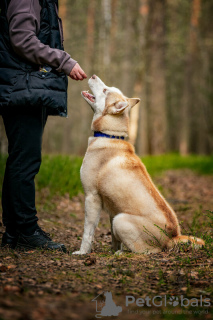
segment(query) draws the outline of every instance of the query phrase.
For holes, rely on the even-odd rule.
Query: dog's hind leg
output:
[[[92,243],[94,235],[94,233],[99,221],[101,209],[102,209],[102,205],[101,198],[96,194],[90,194],[86,196],[85,201],[85,217],[84,230],[80,251],[76,251],[72,253],[75,254],[83,254],[90,253],[91,251]]]
[[[121,213],[116,215],[113,221],[113,232],[116,239],[121,242],[129,249],[134,252],[143,253],[156,253],[162,251],[162,249],[166,240],[164,234],[160,232],[159,228],[155,227],[153,223],[145,217],[132,215],[130,214]]]

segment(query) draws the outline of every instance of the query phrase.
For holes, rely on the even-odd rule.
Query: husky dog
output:
[[[200,246],[204,245],[204,241],[195,237],[181,235],[180,227],[175,213],[157,189],[150,177],[144,165],[135,153],[134,148],[130,143],[124,140],[128,136],[129,124],[129,111],[141,100],[137,98],[127,98],[119,89],[112,87],[107,87],[95,74],[87,81],[93,94],[86,91],[82,91],[82,97],[88,102],[94,113],[91,128],[95,135],[89,138],[88,147],[81,169],[81,179],[85,193],[85,219],[84,232],[80,250],[73,253],[76,254],[85,254],[90,252],[94,235],[95,229],[99,221],[100,213],[102,209],[109,213],[111,223],[112,249],[116,251],[120,250],[123,243],[130,251],[141,253],[156,253],[167,247],[170,248],[180,242],[192,242],[196,246]]]

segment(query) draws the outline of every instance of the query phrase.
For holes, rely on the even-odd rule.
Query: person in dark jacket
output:
[[[0,0],[1,13],[0,19],[0,114],[2,115],[8,140],[8,156],[3,184],[2,197],[3,221],[6,230],[2,238],[1,246],[18,247],[27,249],[32,248],[43,248],[67,251],[63,244],[54,242],[38,225],[37,211],[35,205],[35,188],[34,179],[39,170],[41,162],[41,151],[42,135],[48,115],[54,115],[67,116],[67,75],[76,80],[82,80],[88,77],[77,62],[71,58],[69,54],[63,50],[63,33],[61,20],[58,16],[58,0]]]

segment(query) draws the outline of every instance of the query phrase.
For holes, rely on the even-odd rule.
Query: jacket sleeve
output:
[[[28,60],[33,63],[40,65],[47,64],[54,68],[59,72],[63,72],[68,75],[69,75],[72,69],[77,61],[73,60],[67,52],[58,49],[54,49],[40,42],[36,35],[38,34],[40,27],[40,14],[41,8],[38,0],[11,0],[7,12],[7,17],[9,25],[9,31],[11,44],[15,52],[20,56]]]

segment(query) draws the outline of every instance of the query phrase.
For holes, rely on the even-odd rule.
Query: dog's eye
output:
[[[106,93],[107,89],[105,89],[107,88],[103,89],[103,93]]]

